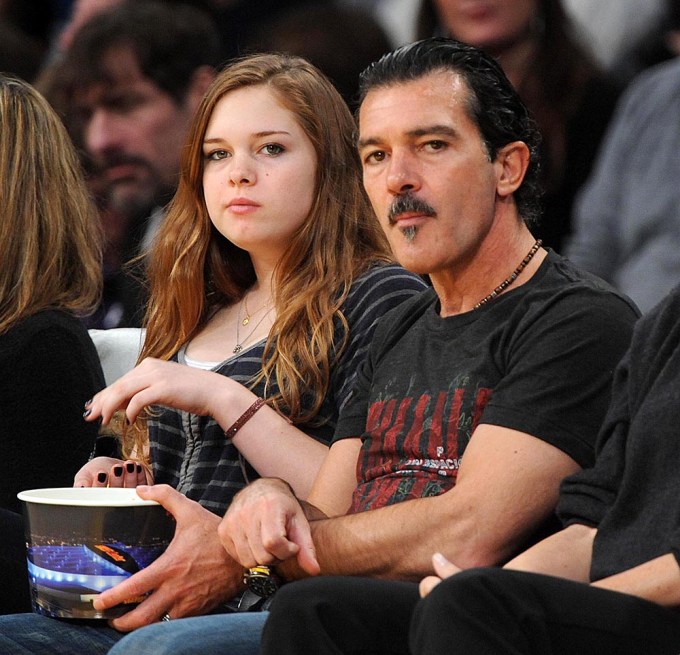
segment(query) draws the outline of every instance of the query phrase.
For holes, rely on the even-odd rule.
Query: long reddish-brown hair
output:
[[[336,319],[348,330],[340,309],[354,278],[376,260],[390,261],[389,247],[368,202],[361,181],[361,167],[355,144],[355,125],[347,105],[327,78],[303,58],[276,54],[258,54],[236,61],[216,76],[194,118],[183,155],[179,186],[152,248],[149,265],[150,299],[145,323],[147,332],[140,359],[150,356],[168,360],[204,327],[216,310],[239,301],[256,280],[249,254],[224,238],[212,225],[205,203],[202,184],[204,166],[203,141],[208,122],[218,101],[230,91],[260,84],[273,90],[281,104],[293,113],[316,150],[317,164],[314,200],[308,216],[293,237],[275,272],[274,299],[277,315],[265,346],[261,376],[252,383],[275,381],[279,391],[267,399],[270,404],[296,422],[310,421],[317,413],[328,388],[331,367],[345,344],[334,341]],[[306,409],[300,401],[303,395],[313,400]]]

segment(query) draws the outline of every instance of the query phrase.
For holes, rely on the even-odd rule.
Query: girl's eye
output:
[[[229,156],[228,152],[224,150],[215,150],[206,154],[206,160],[220,160],[224,159]]]
[[[267,144],[263,146],[263,150],[266,154],[271,155],[276,155],[281,154],[284,150],[283,146],[277,144],[271,143],[273,144]]]

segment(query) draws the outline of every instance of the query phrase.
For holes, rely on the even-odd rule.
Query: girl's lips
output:
[[[256,202],[247,198],[239,197],[231,200],[228,204],[229,208],[235,205],[242,206],[258,206],[260,205]]]
[[[229,202],[227,206],[229,210],[234,213],[241,214],[251,213],[261,206],[254,201],[250,200],[246,198],[235,198]]]

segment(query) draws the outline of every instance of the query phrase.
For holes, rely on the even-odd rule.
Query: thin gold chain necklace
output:
[[[245,295],[242,303],[239,304],[236,327],[236,344],[233,350],[234,354],[241,352],[245,343],[257,329],[264,320],[268,314],[272,311],[273,307],[270,307],[263,315],[248,334],[241,340],[240,338],[239,329],[241,325],[245,326],[249,323],[241,320],[241,306],[245,304]]]
[[[260,311],[268,306],[270,301],[268,301],[263,305],[256,310],[251,314],[248,309],[247,302],[247,293],[243,300],[245,315],[241,322],[244,327],[248,325],[253,316]]]
[[[477,309],[492,300],[510,286],[529,263],[542,245],[542,240],[538,239],[534,244],[528,253],[511,275],[507,278],[489,294],[475,305],[472,309]]]

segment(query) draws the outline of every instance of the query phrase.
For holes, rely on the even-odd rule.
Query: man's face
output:
[[[129,215],[147,210],[156,205],[165,203],[176,187],[179,168],[180,151],[185,138],[192,112],[188,106],[177,104],[171,96],[142,74],[132,50],[126,48],[116,48],[104,56],[104,68],[107,72],[107,79],[84,88],[75,97],[76,110],[79,117],[84,147],[94,166],[94,172],[104,196],[112,208]]]
[[[359,147],[365,188],[397,259],[407,269],[422,274],[432,274],[446,270],[454,272],[472,258],[491,228],[495,217],[496,185],[502,166],[490,161],[478,128],[465,112],[465,101],[469,93],[466,85],[457,74],[442,71],[429,74],[417,80],[376,88],[368,93],[361,106]]]

